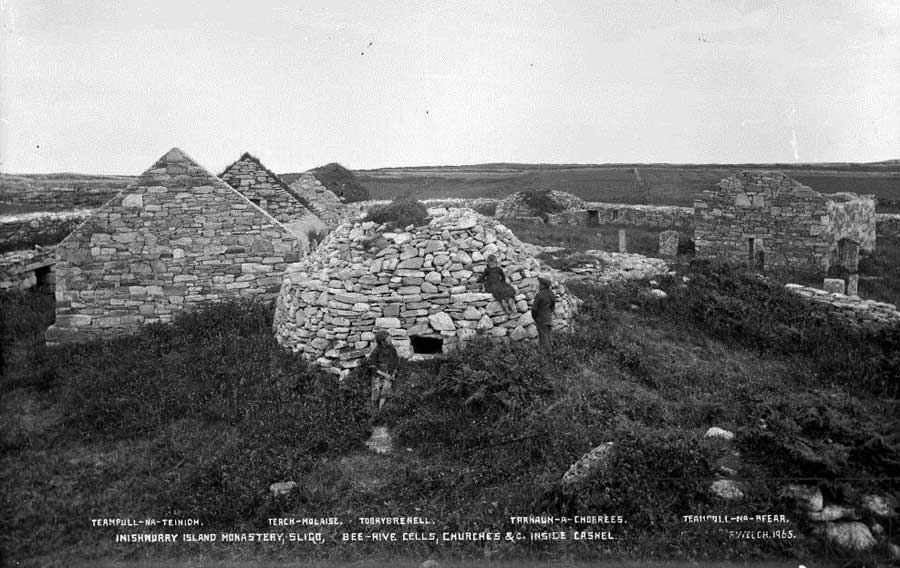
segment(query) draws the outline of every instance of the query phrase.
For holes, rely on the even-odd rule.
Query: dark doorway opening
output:
[[[414,354],[439,354],[443,352],[443,339],[439,337],[417,336],[413,335],[410,339]]]
[[[612,213],[612,221],[614,221],[618,220],[619,215],[619,211],[617,210],[613,210]]]
[[[46,291],[51,284],[51,267],[48,266],[36,268],[35,273],[36,283],[35,288],[39,291]]]
[[[599,225],[599,212],[596,210],[588,210],[588,223],[591,225]]]

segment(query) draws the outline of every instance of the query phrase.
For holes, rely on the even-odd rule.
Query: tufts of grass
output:
[[[396,228],[402,228],[410,225],[417,226],[425,225],[428,221],[428,214],[427,209],[421,202],[409,195],[398,198],[389,204],[375,207],[370,210],[364,219],[366,221],[372,221],[380,224],[384,224]]]

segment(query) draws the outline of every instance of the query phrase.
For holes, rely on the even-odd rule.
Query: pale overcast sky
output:
[[[247,150],[277,172],[300,171],[335,160],[351,168],[496,162],[602,163],[611,162],[773,162],[868,161],[900,158],[900,2],[895,0],[825,1],[821,0],[723,1],[675,0],[450,2],[390,1],[340,2],[254,0],[247,2],[0,0],[0,120],[0,172],[60,172],[139,174],[172,146],[178,146],[216,174]]]

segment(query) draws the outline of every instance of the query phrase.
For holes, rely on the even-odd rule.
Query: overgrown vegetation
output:
[[[46,229],[29,233],[26,238],[20,239],[11,239],[3,241],[0,245],[0,253],[8,252],[18,250],[32,249],[36,246],[47,246],[56,245],[72,232],[84,219],[74,218],[62,222],[54,223],[52,229]]]
[[[402,366],[395,397],[381,416],[395,435],[397,453],[376,457],[361,446],[368,433],[367,386],[355,374],[341,385],[278,347],[271,336],[270,306],[250,304],[215,305],[179,317],[171,326],[149,326],[134,336],[51,350],[50,365],[28,383],[41,391],[3,381],[5,419],[20,430],[4,442],[0,480],[4,487],[0,543],[12,560],[48,553],[122,557],[171,555],[245,560],[262,554],[272,559],[454,556],[503,558],[766,559],[838,557],[842,552],[824,547],[791,504],[777,496],[785,477],[803,477],[820,486],[829,502],[856,507],[864,494],[897,492],[885,479],[900,466],[900,439],[893,421],[900,352],[897,330],[856,338],[813,317],[779,286],[741,272],[696,263],[680,277],[660,280],[669,297],[662,301],[646,297],[643,283],[601,288],[580,284],[570,286],[584,301],[573,334],[557,334],[551,357],[531,347],[478,341],[441,358]],[[582,527],[613,532],[619,540],[611,547],[592,542],[436,545],[416,542],[340,544],[340,532],[373,530],[356,522],[360,515],[418,515],[433,520],[438,531],[530,531],[509,520],[510,515],[622,514],[627,524]],[[344,526],[320,528],[326,544],[302,548],[188,544],[118,548],[110,544],[112,532],[84,526],[85,510],[93,516],[200,518],[205,530],[272,531],[266,520],[273,517],[341,517]],[[802,539],[734,540],[726,532],[681,522],[684,514],[783,514]],[[562,489],[560,479],[572,462],[601,442],[615,442],[608,470],[575,489]],[[744,482],[746,498],[734,505],[714,498],[707,489],[725,457]],[[737,432],[738,459],[701,435],[711,425]],[[25,429],[26,393],[47,407],[48,423],[39,431]],[[267,490],[271,482],[297,481],[289,496],[274,499]],[[22,330],[43,320],[22,314]],[[572,530],[571,524],[550,524],[539,530]],[[741,530],[767,529],[750,523]]]
[[[546,221],[548,215],[564,210],[565,207],[554,198],[550,190],[535,190],[531,191],[526,191],[521,193],[521,197],[524,204],[539,217]]]
[[[368,190],[360,181],[354,173],[337,163],[330,163],[310,171],[322,185],[337,195],[345,203],[368,200],[370,198]]]
[[[411,225],[419,227],[428,223],[428,214],[426,206],[410,195],[403,195],[388,204],[374,207],[368,212],[364,220],[388,225],[397,228],[403,228]]]

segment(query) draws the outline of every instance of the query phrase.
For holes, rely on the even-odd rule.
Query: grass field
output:
[[[900,212],[900,168],[891,167],[837,166],[751,165],[717,166],[684,165],[536,166],[503,164],[479,167],[468,166],[437,168],[404,168],[356,171],[360,181],[367,186],[373,199],[389,199],[409,191],[421,199],[444,197],[479,197],[502,198],[517,191],[548,189],[570,192],[586,200],[621,203],[692,206],[694,194],[743,169],[777,169],[820,192],[829,193],[848,191],[876,195],[880,202],[878,212]]]
[[[900,465],[900,436],[896,428],[899,331],[860,338],[813,323],[802,301],[753,277],[697,265],[659,283],[670,295],[664,303],[647,299],[640,283],[615,288],[573,288],[585,301],[574,333],[556,337],[555,353],[548,357],[526,346],[478,343],[438,360],[404,365],[397,395],[382,418],[394,433],[398,452],[385,456],[372,455],[362,446],[372,421],[367,408],[368,386],[353,377],[341,386],[275,345],[271,332],[271,307],[257,304],[219,305],[178,319],[173,326],[148,326],[140,334],[87,345],[39,349],[3,375],[0,480],[3,488],[0,544],[10,565],[60,565],[93,559],[176,561],[316,560],[467,559],[568,561],[608,559],[705,561],[751,559],[812,564],[843,559],[869,563],[888,554],[883,546],[855,557],[824,541],[791,502],[778,496],[787,478],[802,478],[820,487],[829,503],[854,506],[869,493],[900,496],[893,474]],[[574,530],[571,522],[525,527],[509,517],[541,513],[553,515],[619,514],[628,522],[590,527],[614,534],[616,541],[441,543],[425,541],[345,543],[340,533],[376,531],[358,520],[362,516],[421,516],[435,522],[420,532]],[[197,518],[203,525],[193,532],[276,532],[266,520],[277,517],[339,517],[345,524],[321,529],[323,544],[265,545],[179,542],[168,545],[114,543],[115,528],[91,527],[90,518]],[[733,539],[722,527],[681,522],[685,514],[785,514],[795,539]],[[3,337],[24,337],[46,324],[46,305],[38,296],[3,295]],[[584,452],[607,440],[616,444],[609,471],[575,491],[563,491],[558,480]],[[718,500],[707,491],[721,463],[735,470],[747,496],[737,504]],[[710,425],[736,432],[733,446],[702,438]],[[272,498],[268,485],[286,479],[298,483],[288,496]],[[740,530],[772,528],[749,521]],[[887,537],[896,539],[897,526],[886,523]]]

